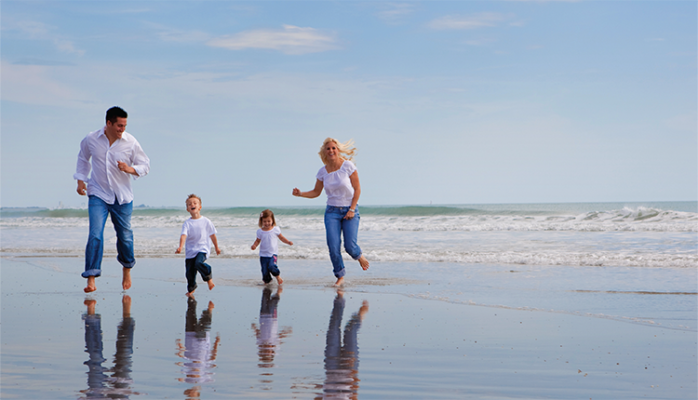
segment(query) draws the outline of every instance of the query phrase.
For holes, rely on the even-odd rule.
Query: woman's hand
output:
[[[355,212],[351,210],[350,210],[344,215],[346,216],[342,219],[348,220],[351,219],[355,216]]]
[[[292,192],[292,195],[297,197],[301,197],[301,192],[298,188],[294,188]]]

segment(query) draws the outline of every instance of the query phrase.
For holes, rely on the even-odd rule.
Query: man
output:
[[[106,114],[106,126],[87,135],[81,142],[76,171],[74,177],[77,181],[77,194],[88,195],[89,233],[85,256],[85,271],[81,275],[87,279],[87,287],[83,290],[87,293],[96,291],[95,278],[101,275],[101,264],[103,252],[103,233],[107,217],[110,214],[117,236],[117,259],[123,267],[123,276],[122,285],[124,290],[128,290],[131,286],[130,270],[135,264],[133,244],[133,234],[130,223],[133,204],[133,195],[130,181],[131,175],[135,179],[147,175],[150,167],[149,159],[136,139],[125,131],[128,114],[120,107],[111,107]]]

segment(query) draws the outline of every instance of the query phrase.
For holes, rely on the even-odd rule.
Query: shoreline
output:
[[[219,262],[213,263],[216,286],[211,292],[201,285],[197,289],[194,315],[200,320],[211,303],[207,348],[209,358],[217,338],[215,359],[207,368],[207,379],[184,376],[189,360],[197,355],[179,352],[177,343],[185,344],[192,304],[186,299],[182,260],[139,259],[131,290],[124,294],[115,261],[105,260],[105,273],[97,282],[98,291],[87,296],[82,291],[84,280],[74,273],[75,264],[70,259],[30,258],[2,258],[2,398],[89,398],[93,395],[115,393],[131,398],[198,398],[223,398],[234,397],[275,399],[350,396],[370,398],[440,398],[487,397],[501,399],[528,398],[691,399],[696,397],[696,332],[691,330],[562,313],[454,303],[418,294],[433,283],[402,280],[370,286],[355,271],[350,272],[341,312],[337,307],[337,291],[331,288],[331,277],[323,274],[316,280],[295,280],[290,275],[301,265],[287,261],[281,267],[288,283],[279,294],[276,285],[266,287],[254,283],[259,272],[242,262],[238,270]],[[100,315],[102,362],[88,368],[86,302],[94,301],[95,313]],[[339,325],[342,348],[356,341],[356,359],[337,353],[340,361],[353,363],[348,375],[338,381],[327,346],[338,338],[329,334]],[[127,296],[131,305],[129,317],[133,319],[131,353],[125,352],[121,332],[127,325],[123,305]],[[494,277],[489,288],[475,287],[471,293],[510,290]],[[119,365],[128,367],[128,377],[113,377]],[[654,295],[623,294],[635,298],[665,298]],[[266,339],[259,334],[263,326],[271,327]],[[32,277],[31,284],[21,279],[26,274]],[[269,304],[274,295],[279,295],[273,307]],[[367,306],[363,319],[356,317]],[[350,378],[353,385],[340,384]],[[312,263],[311,270],[323,265]],[[587,293],[583,296],[609,296]]]

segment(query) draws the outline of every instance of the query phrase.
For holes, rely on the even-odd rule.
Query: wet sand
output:
[[[365,289],[355,271],[342,294],[326,284],[312,281],[295,282],[290,273],[282,292],[274,285],[266,288],[257,284],[255,275],[240,277],[214,265],[215,290],[210,291],[200,282],[193,301],[186,299],[181,260],[140,259],[133,275],[133,288],[126,293],[121,290],[120,267],[112,260],[104,262],[104,275],[97,280],[97,291],[86,296],[82,291],[86,280],[79,278],[81,258],[2,258],[2,387],[0,395],[3,399],[63,399],[117,397],[134,399],[257,398],[266,399],[315,398],[459,399],[466,398],[511,399],[696,399],[697,339],[694,329],[674,329],[626,321],[560,313],[452,303],[397,294],[387,279],[381,291]],[[394,285],[411,285],[405,278]],[[390,264],[381,268],[401,268]]]

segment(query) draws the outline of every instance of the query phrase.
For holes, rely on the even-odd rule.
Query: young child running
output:
[[[258,225],[260,228],[257,232],[257,239],[250,248],[254,251],[260,245],[260,261],[264,284],[270,283],[272,279],[272,275],[276,278],[279,285],[283,284],[283,279],[279,276],[280,272],[277,265],[278,239],[289,245],[293,245],[293,243],[285,238],[281,233],[280,229],[276,225],[274,214],[271,210],[267,209],[260,214]]]
[[[217,255],[221,254],[220,253],[216,236],[216,230],[213,224],[208,218],[201,216],[200,212],[202,207],[201,198],[191,193],[186,200],[186,209],[192,216],[183,223],[179,246],[175,252],[177,255],[181,252],[186,243],[185,263],[186,267],[187,291],[187,297],[193,297],[194,290],[197,288],[196,279],[197,270],[203,279],[208,285],[210,291],[215,286],[212,280],[212,271],[210,265],[205,263],[210,250],[209,238],[213,244]]]

